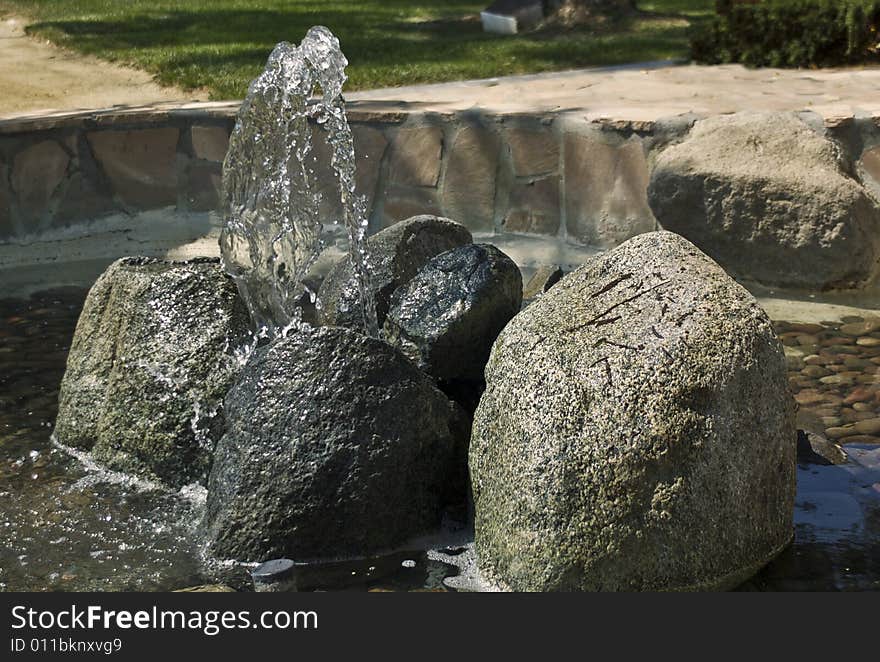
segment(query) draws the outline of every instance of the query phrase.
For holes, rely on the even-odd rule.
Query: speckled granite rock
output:
[[[663,151],[657,158],[648,190],[649,204],[662,227],[685,236],[734,275],[772,285],[817,288],[860,286],[877,274],[880,258],[880,209],[862,185],[843,168],[840,147],[808,126],[794,113],[747,113],[713,117],[698,121],[684,141]]]
[[[209,553],[216,557],[255,561],[288,556],[299,561],[368,555],[391,548],[439,524],[443,505],[455,497],[451,493],[456,472],[456,464],[464,465],[461,450],[467,442],[464,416],[408,358],[388,344],[342,327],[326,327],[292,334],[255,351],[225,401],[227,430],[218,444],[208,486],[207,508],[203,526]]]
[[[449,219],[424,214],[401,221],[369,237],[366,242],[369,259],[369,269],[371,284],[375,296],[378,322],[382,325],[389,309],[391,297],[396,289],[410,281],[432,257],[450,249],[472,243],[471,233],[463,226]],[[319,311],[319,320],[321,324],[359,329],[363,327],[359,290],[351,268],[349,258],[344,258],[334,266],[322,283],[318,296],[321,307]]]
[[[470,244],[440,254],[431,259],[411,281],[396,292],[384,326],[385,336],[388,342],[398,347],[424,370],[438,380],[466,379],[482,380],[484,367],[494,340],[510,319],[519,312],[522,300],[522,277],[516,264],[495,246],[483,244]]]
[[[178,485],[206,478],[212,448],[222,429],[222,414],[218,409],[237,369],[234,350],[246,341],[250,331],[250,319],[233,283],[214,258],[175,262],[146,258],[122,258],[111,265],[90,290],[78,323],[61,387],[55,435],[62,443],[94,452],[95,457],[112,468]]]
[[[497,338],[486,370],[487,388],[475,415],[470,451],[470,467],[476,513],[476,544],[481,572],[512,590],[674,590],[728,588],[746,579],[791,541],[795,480],[794,404],[787,386],[783,353],[768,318],[751,295],[688,241],[669,232],[639,235],[572,273],[518,315]]]

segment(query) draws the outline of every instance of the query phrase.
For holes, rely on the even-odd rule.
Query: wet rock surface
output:
[[[465,227],[449,219],[427,215],[409,218],[379,232],[365,240],[369,260],[370,283],[375,297],[378,322],[382,326],[389,309],[393,292],[410,281],[431,258],[443,252],[472,242],[471,234]],[[318,296],[320,304],[319,321],[326,326],[341,326],[358,329],[363,328],[363,323],[358,286],[349,257],[336,264],[322,283]]]
[[[182,263],[143,258],[124,258],[111,265],[90,290],[74,335],[61,388],[55,434],[61,443],[84,450],[92,450],[95,457],[111,468],[178,486],[205,478],[214,444],[223,426],[220,405],[238,367],[234,351],[245,343],[250,332],[250,320],[231,279],[221,270],[218,260],[204,258]]]
[[[209,553],[215,557],[258,561],[285,556],[297,560],[361,556],[389,549],[439,524],[444,503],[460,499],[464,486],[453,481],[456,460],[466,439],[458,409],[397,348],[347,329],[326,327],[289,335],[255,351],[225,401],[227,430],[218,444],[209,482],[207,509],[203,525]]]
[[[520,311],[522,300],[522,278],[517,265],[503,252],[488,244],[471,244],[439,254],[430,260],[410,282],[395,292],[384,327],[385,338],[437,380],[482,380],[484,368],[493,342],[503,328]]]
[[[880,255],[880,209],[863,186],[844,169],[839,145],[812,129],[794,113],[738,113],[700,120],[682,143],[668,148],[658,156],[648,190],[649,203],[662,228],[684,235],[734,275],[768,284],[806,288],[858,287],[875,275]]]
[[[514,319],[499,336],[486,369],[487,388],[475,415],[470,451],[470,467],[476,514],[476,545],[482,573],[514,590],[613,590],[704,589],[734,586],[755,573],[791,541],[795,485],[795,447],[794,406],[786,383],[783,353],[770,322],[753,297],[689,242],[676,235],[662,232],[640,235],[573,272]]]

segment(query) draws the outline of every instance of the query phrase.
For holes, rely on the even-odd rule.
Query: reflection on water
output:
[[[796,541],[788,549],[742,588],[754,590],[880,590],[880,446],[849,446],[845,447],[850,462],[840,465],[800,465],[797,472],[798,490],[795,507]]]
[[[248,589],[247,567],[203,567],[193,531],[204,500],[198,490],[175,492],[90,468],[49,441],[57,405],[57,394],[75,324],[86,293],[82,288],[38,292],[29,299],[0,299],[0,590],[168,590],[218,581]],[[877,380],[880,352],[880,329],[853,336],[840,331],[842,325],[862,322],[843,319],[820,328],[799,329],[779,322],[778,329],[787,349],[792,387],[800,400],[802,426],[840,436],[850,461],[840,465],[799,465],[795,544],[742,588],[748,590],[880,590],[880,445],[871,442],[871,420],[880,417]],[[382,558],[322,565],[304,576],[304,589],[393,590],[447,590],[444,580],[457,572],[446,555],[402,552]]]

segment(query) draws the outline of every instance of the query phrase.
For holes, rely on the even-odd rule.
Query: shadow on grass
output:
[[[395,8],[401,2],[360,7],[356,12],[324,6],[314,11],[283,10],[210,9],[139,12],[114,20],[60,20],[32,23],[27,29],[81,52],[133,64],[154,73],[160,82],[189,88],[209,87],[214,98],[242,97],[249,81],[261,70],[270,51],[278,41],[298,42],[312,24],[324,24],[338,36],[351,63],[349,89],[380,87],[624,63],[687,56],[687,16],[675,14],[638,13],[597,30],[548,28],[511,37],[484,33],[476,15],[465,13],[420,21],[405,17]],[[656,25],[644,23],[657,17]]]

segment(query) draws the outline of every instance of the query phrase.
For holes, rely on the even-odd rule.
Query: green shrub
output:
[[[765,0],[756,4],[742,4],[729,0],[718,0],[718,15],[696,27],[691,39],[691,55],[695,61],[707,64],[738,62],[750,66],[795,67],[829,66],[880,61],[880,0]]]

